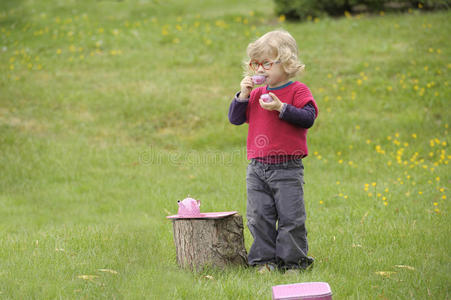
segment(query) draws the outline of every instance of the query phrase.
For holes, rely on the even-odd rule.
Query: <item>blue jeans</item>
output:
[[[248,264],[257,265],[268,263],[273,263],[284,269],[301,268],[307,268],[314,260],[307,256],[308,249],[307,232],[305,225],[306,216],[303,197],[303,175],[304,169],[301,158],[278,164],[266,164],[253,160],[248,165],[246,178],[247,184],[247,215],[248,227],[254,239],[248,255]]]

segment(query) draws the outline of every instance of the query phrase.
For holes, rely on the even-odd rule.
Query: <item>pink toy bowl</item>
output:
[[[178,205],[179,207],[177,215],[168,216],[165,218],[172,219],[218,219],[233,215],[237,213],[237,211],[225,212],[220,212],[200,213],[200,201],[196,200],[192,198],[186,198],[182,201],[178,201]]]
[[[259,97],[266,103],[268,103],[273,101],[273,98],[268,94],[263,94]]]
[[[290,300],[332,300],[332,293],[329,284],[325,282],[308,282],[304,283],[300,283],[284,285],[272,286],[272,299],[277,300],[283,300],[281,299]]]
[[[266,76],[262,75],[254,75],[253,77],[252,75],[252,80],[254,84],[260,85],[264,83],[266,80]]]

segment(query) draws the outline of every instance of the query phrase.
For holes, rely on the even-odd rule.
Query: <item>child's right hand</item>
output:
[[[254,86],[254,84],[251,78],[251,76],[245,76],[241,82],[240,84],[241,88],[241,92],[240,93],[239,98],[244,100],[245,99],[249,98],[249,96]]]

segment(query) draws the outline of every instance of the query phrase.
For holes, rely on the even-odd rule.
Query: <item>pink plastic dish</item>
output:
[[[273,101],[272,97],[268,94],[263,94],[259,97],[266,103],[268,103]]]
[[[272,286],[272,294],[273,300],[296,300],[332,300],[332,292],[328,283],[324,282],[308,282],[304,283],[300,283],[284,285]]]
[[[168,216],[165,218],[170,219],[219,219],[234,215],[238,213],[237,211],[232,211],[228,212],[215,212],[201,213],[198,215],[174,215]]]
[[[200,201],[189,197],[181,201],[177,201],[179,207],[177,215],[168,216],[165,218],[172,219],[218,219],[227,217],[233,215],[237,213],[237,211],[222,212],[218,212],[200,213]]]
[[[264,83],[266,80],[266,76],[262,75],[254,75],[253,77],[252,75],[252,80],[254,84],[260,85]]]

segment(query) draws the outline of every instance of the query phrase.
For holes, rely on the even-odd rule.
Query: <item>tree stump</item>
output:
[[[174,240],[176,248],[177,262],[182,268],[194,269],[198,270],[208,266],[223,268],[228,265],[247,265],[247,253],[244,245],[243,226],[243,221],[240,215],[237,214],[227,217],[215,219],[173,219]]]

